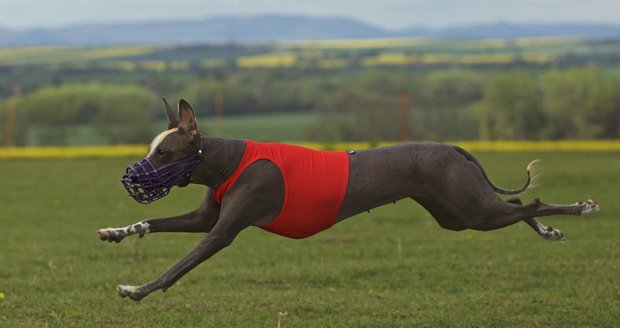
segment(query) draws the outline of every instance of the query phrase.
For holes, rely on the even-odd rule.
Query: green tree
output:
[[[312,129],[311,138],[327,141],[352,140],[359,141],[399,140],[399,101],[397,96],[389,96],[355,88],[344,88],[333,92],[330,96],[326,97],[319,108],[317,125]]]
[[[535,81],[528,73],[516,71],[498,73],[484,88],[483,100],[472,107],[473,111],[479,122],[479,136],[484,139],[534,139],[540,137],[540,132],[545,123],[540,107]]]
[[[620,119],[620,98],[618,86],[618,82],[610,75],[598,68],[579,68],[566,71],[551,71],[541,76],[542,104],[547,123],[544,136],[551,139],[570,138],[613,138],[618,137],[618,126]]]
[[[130,85],[122,87],[116,87],[106,88],[102,90],[102,96],[97,115],[93,118],[92,123],[99,133],[106,138],[109,142],[114,144],[123,143],[144,143],[150,141],[154,135],[153,126],[154,118],[158,116],[163,116],[163,104],[155,94],[143,88],[137,86]],[[165,126],[158,128],[162,130]]]
[[[418,138],[436,140],[467,138],[473,138],[476,134],[476,124],[469,111],[469,104],[479,100],[482,96],[482,91],[485,81],[485,76],[479,73],[468,70],[441,70],[429,73],[415,79],[410,89],[413,96],[412,101],[414,109],[413,115],[414,133]]]
[[[250,73],[241,73],[221,79],[206,78],[191,84],[183,91],[183,97],[187,97],[199,110],[198,115],[212,114],[214,111],[216,92],[223,92],[223,106],[225,115],[253,114],[310,110],[311,106],[314,102],[313,96],[317,96],[315,90],[307,87],[312,85],[310,76],[307,80],[294,72],[277,71],[258,71]],[[307,96],[308,92],[312,96]]]
[[[86,84],[65,84],[58,87],[45,87],[20,97],[17,101],[16,135],[14,139],[19,145],[27,144],[30,138],[35,143],[41,145],[61,145],[66,144],[67,136],[73,132],[76,126],[91,126],[111,142],[146,142],[153,136],[145,132],[145,127],[152,124],[154,116],[153,106],[159,98],[146,89],[133,85],[113,85],[94,83]]]

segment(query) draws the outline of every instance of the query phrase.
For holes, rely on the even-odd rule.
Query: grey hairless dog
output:
[[[272,160],[260,158],[240,168],[250,146],[255,147],[258,143],[241,140],[199,136],[194,113],[188,102],[180,100],[178,106],[179,120],[166,102],[169,128],[155,138],[145,159],[129,167],[123,181],[127,189],[136,200],[146,203],[165,196],[172,186],[185,186],[190,183],[205,185],[209,188],[201,205],[194,211],[174,217],[144,220],[126,227],[101,229],[97,231],[101,240],[119,242],[125,237],[134,234],[144,235],[155,232],[197,232],[208,233],[195,249],[158,279],[140,286],[118,285],[117,290],[120,296],[138,300],[159,289],[165,291],[184,275],[222,249],[230,245],[239,232],[250,226],[269,227],[290,202],[295,205],[289,190],[294,190],[296,181],[282,172],[282,162],[305,165],[303,157]],[[327,217],[327,223],[309,234],[315,233],[356,214],[405,198],[411,198],[423,206],[436,220],[441,227],[451,230],[471,229],[484,231],[502,228],[524,220],[542,237],[549,240],[564,240],[563,234],[558,230],[542,225],[534,217],[553,215],[579,215],[598,211],[598,205],[591,200],[569,205],[545,204],[537,199],[524,206],[518,197],[503,201],[496,194],[516,195],[526,190],[532,178],[529,165],[527,171],[527,184],[516,190],[506,190],[493,185],[478,162],[471,154],[458,147],[439,143],[417,142],[400,145],[353,152],[308,152],[320,156],[335,154],[342,164],[337,168],[326,165],[325,170],[336,174],[336,178],[345,182],[341,192],[325,193],[334,195],[315,203],[314,198],[321,199],[322,194],[316,193],[295,204],[309,204],[311,210],[324,204],[334,204],[333,217]],[[218,199],[216,192],[229,182],[226,192]],[[307,235],[289,235],[299,239]],[[295,214],[295,208],[285,210]],[[341,180],[337,175],[347,175]]]

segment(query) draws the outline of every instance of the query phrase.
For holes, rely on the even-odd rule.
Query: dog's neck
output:
[[[213,189],[218,187],[222,183],[232,174],[238,165],[243,155],[245,148],[245,140],[210,137],[201,137],[201,145],[203,154],[202,159],[194,169],[191,178],[191,183],[202,184],[207,186]]]

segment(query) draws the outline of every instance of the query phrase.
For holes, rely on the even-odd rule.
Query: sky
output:
[[[313,16],[334,16],[355,18],[383,28],[394,29],[415,26],[436,28],[440,27],[501,22],[524,23],[599,23],[620,24],[620,0],[406,0],[0,0],[0,27],[18,29],[65,26],[86,23],[117,22],[138,22],[158,20],[187,19],[197,19],[219,15],[254,15],[271,13],[298,14]]]

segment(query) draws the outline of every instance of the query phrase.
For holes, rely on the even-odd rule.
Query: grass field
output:
[[[169,196],[147,207],[131,201],[118,181],[126,165],[137,158],[33,160],[0,160],[2,175],[0,227],[0,327],[100,327],[109,326],[160,327],[277,327],[279,318],[282,327],[614,327],[620,322],[620,266],[618,242],[620,204],[617,199],[620,176],[620,153],[540,152],[495,153],[477,152],[477,156],[498,186],[515,187],[523,182],[525,165],[533,158],[541,158],[545,169],[541,186],[524,195],[526,202],[537,196],[548,202],[570,203],[592,197],[601,204],[601,212],[588,217],[554,217],[542,221],[562,230],[568,239],[565,243],[543,241],[523,223],[495,232],[443,231],[424,210],[411,201],[402,201],[350,219],[325,232],[305,240],[290,240],[252,228],[241,233],[233,245],[193,271],[164,294],[157,292],[139,303],[115,296],[114,284],[141,284],[159,276],[191,249],[203,236],[184,234],[151,234],[142,239],[130,238],[117,245],[98,241],[95,230],[102,227],[125,225],[149,217],[173,215],[193,209],[203,198],[203,187],[176,188]]]

